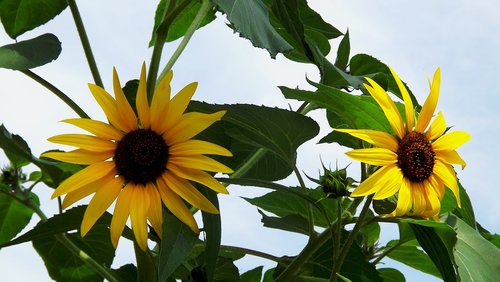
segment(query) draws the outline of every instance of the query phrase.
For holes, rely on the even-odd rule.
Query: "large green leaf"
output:
[[[379,268],[381,269],[377,269],[381,278],[382,278],[384,282],[405,282],[406,280],[404,276],[399,270],[392,268]]]
[[[441,206],[440,215],[451,211],[454,214],[460,218],[470,226],[473,228],[476,228],[476,221],[471,201],[466,191],[459,181],[459,187],[461,206],[459,209],[457,202],[453,194],[450,189],[445,189],[445,194],[441,202],[442,208]]]
[[[472,281],[476,282],[483,281],[496,281],[500,275],[500,249],[482,237],[480,233],[458,217],[451,215],[445,220],[449,225],[453,227],[457,234],[457,240],[453,254],[458,268],[458,273],[461,281]]]
[[[58,58],[61,51],[61,43],[55,35],[47,33],[32,39],[23,41],[12,44],[5,45],[0,48],[0,68],[5,68],[15,70],[26,70],[44,65]]]
[[[20,231],[26,227],[30,220],[34,211],[7,193],[11,193],[10,188],[6,185],[0,182],[0,245],[1,245],[9,241],[17,235]],[[34,203],[38,205],[38,199],[36,195],[30,192],[30,200]]]
[[[240,282],[250,282],[261,281],[262,275],[263,266],[259,266],[242,274]]]
[[[213,0],[213,2],[219,6],[220,10],[226,14],[232,28],[242,36],[250,40],[254,46],[267,49],[272,57],[275,58],[278,53],[284,53],[289,51],[293,48],[286,40],[282,38],[270,23],[268,11],[264,3],[260,0]]]
[[[305,218],[299,215],[293,214],[282,217],[275,217],[269,216],[262,212],[263,211],[258,210],[262,217],[261,221],[265,227],[277,229],[287,231],[294,232],[305,235],[309,236],[308,222]]]
[[[67,6],[67,0],[0,0],[0,18],[5,30],[10,37],[14,39],[25,32],[44,24],[62,12]]]
[[[413,268],[431,275],[441,278],[441,274],[427,254],[426,254],[418,248],[418,243],[414,240],[402,243],[402,244],[397,240],[393,240],[388,242],[384,250],[395,248],[389,253],[388,257],[394,260],[409,266]]]

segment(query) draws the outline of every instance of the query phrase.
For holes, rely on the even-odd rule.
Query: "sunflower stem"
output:
[[[265,259],[275,262],[279,262],[280,258],[267,253],[251,249],[249,249],[241,247],[224,245],[220,247],[228,250],[232,250],[237,252],[241,252],[246,254]]]
[[[264,156],[267,151],[266,149],[260,148],[246,161],[246,162],[229,176],[229,178],[238,178],[244,176],[260,159]]]
[[[70,98],[64,93],[52,84],[46,80],[29,70],[22,70],[21,72],[27,76],[31,78],[46,88],[54,94],[66,104],[77,114],[82,118],[89,118],[89,116]]]
[[[138,282],[153,282],[157,281],[157,270],[155,266],[154,259],[153,259],[149,250],[143,251],[135,241],[134,244],[134,248],[137,265],[138,276],[137,279]]]
[[[342,216],[343,213],[342,208],[343,210],[342,203],[342,198],[338,198],[336,199],[337,203],[337,214],[338,216],[336,225],[336,236],[332,239],[334,239],[334,244],[333,261],[337,260],[340,249],[340,245],[341,231],[343,227]]]
[[[194,33],[198,28],[201,23],[209,11],[213,8],[213,4],[208,0],[203,0],[200,8],[198,12],[188,28],[182,40],[172,55],[164,68],[160,74],[158,80],[161,81],[161,80],[173,66],[184,50],[191,38]]]
[[[357,221],[343,245],[342,249],[334,264],[334,268],[331,275],[330,280],[332,281],[336,281],[338,276],[337,275],[341,268],[349,250],[353,242],[363,223],[365,217],[372,201],[373,195],[369,195],[366,199],[365,203],[361,211]]]
[[[156,37],[154,41],[154,45],[151,59],[148,74],[147,82],[148,100],[151,101],[154,91],[157,79],[157,77],[163,49],[168,33],[170,26],[175,19],[184,9],[187,5],[191,3],[191,0],[185,0],[180,3],[176,7],[175,2],[177,1],[170,0],[165,9],[163,15],[162,20],[155,31]]]
[[[397,248],[403,244],[403,243],[400,239],[395,245],[387,249],[378,256],[378,257],[371,263],[375,265],[377,264],[384,258]]]
[[[103,88],[104,87],[100,76],[94,56],[91,47],[87,34],[84,27],[83,21],[80,14],[75,0],[67,0],[68,5],[70,9],[81,41],[87,61],[92,75],[96,85],[97,85]]]
[[[307,210],[308,224],[308,228],[309,240],[312,240],[315,236],[316,235],[314,229],[314,221],[312,208],[311,204],[307,204]],[[303,179],[301,175],[296,166],[294,166],[294,172],[296,175],[300,185],[302,192],[302,193],[307,194],[307,188]]]

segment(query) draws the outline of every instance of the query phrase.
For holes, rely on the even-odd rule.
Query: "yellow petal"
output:
[[[148,102],[147,92],[146,85],[147,81],[146,80],[146,73],[145,64],[143,64],[141,70],[140,80],[137,92],[136,101],[136,106],[139,119],[141,123],[142,127],[147,129],[150,128],[150,110]]]
[[[63,122],[71,124],[81,128],[93,134],[102,139],[113,140],[120,140],[124,135],[114,127],[106,123],[99,121],[90,119],[80,118],[73,119],[68,119],[61,121]]]
[[[390,165],[382,167],[361,183],[351,194],[352,197],[357,197],[364,196],[372,194],[376,192],[382,188],[384,184],[391,180],[390,177],[392,173],[391,170],[398,169],[396,164],[392,164],[394,165]]]
[[[221,111],[211,114],[206,114],[194,112],[187,113],[182,116],[174,126],[164,133],[164,137],[168,144],[171,145],[188,140],[204,130],[210,126],[215,122],[221,119],[226,112],[227,111]]]
[[[197,82],[192,83],[187,85],[178,93],[171,99],[169,107],[167,114],[158,126],[162,129],[161,132],[165,132],[167,131],[178,122],[178,118],[179,119],[186,109],[191,99],[194,94],[197,87]]]
[[[89,88],[92,94],[100,106],[103,110],[106,116],[112,125],[124,132],[128,132],[128,127],[126,123],[122,119],[117,109],[116,101],[112,97],[112,96],[99,86],[95,85],[89,84]]]
[[[184,155],[197,155],[202,154],[213,155],[232,156],[231,152],[223,147],[216,144],[205,141],[199,140],[187,140],[187,141],[175,144],[169,147],[169,155],[175,155],[179,156]]]
[[[190,156],[170,156],[169,162],[180,167],[183,167],[196,169],[214,172],[228,173],[232,173],[233,170],[219,162],[216,161],[206,156],[200,155],[194,155]]]
[[[413,131],[414,123],[414,110],[412,101],[410,96],[406,88],[398,76],[393,69],[389,67],[390,70],[395,80],[402,95],[404,103],[405,108],[406,120],[407,128],[409,132]]]
[[[382,109],[385,115],[394,131],[401,140],[405,136],[405,131],[404,124],[400,114],[391,98],[389,96],[377,83],[370,78],[366,77],[365,79],[370,83],[371,87],[365,84],[365,87],[371,95],[376,101]]]
[[[426,133],[426,137],[430,140],[432,141],[438,138],[443,135],[446,130],[446,123],[443,115],[442,112],[439,112],[434,120],[431,124],[428,131]]]
[[[429,96],[427,98],[420,112],[417,120],[416,131],[422,133],[424,132],[428,125],[431,119],[436,107],[439,98],[440,80],[440,69],[438,68],[435,73],[433,79]]]
[[[386,176],[387,182],[383,185],[377,185],[380,187],[373,197],[373,199],[378,200],[380,200],[388,198],[394,195],[400,188],[403,179],[403,175],[400,169],[395,165],[390,169],[386,172]]]
[[[444,163],[438,159],[436,159],[433,170],[434,174],[449,188],[450,188],[454,195],[457,201],[458,206],[461,207],[459,190],[456,175],[453,169],[450,165]]]
[[[65,209],[77,201],[82,199],[95,192],[101,187],[102,187],[107,180],[110,178],[104,177],[103,178],[81,187],[79,189],[66,194],[62,203],[62,208]]]
[[[159,83],[155,90],[152,100],[151,107],[151,129],[161,134],[165,131],[161,126],[162,122],[165,118],[169,109],[171,88],[170,85],[173,76],[173,72],[169,71],[165,76]]]
[[[385,132],[373,130],[366,130],[344,129],[336,129],[336,131],[341,132],[347,133],[353,136],[369,143],[377,147],[381,148],[385,148],[390,150],[396,152],[398,148],[398,143],[396,139],[391,135]]]
[[[101,162],[92,164],[69,177],[60,184],[58,188],[54,191],[52,195],[52,199],[76,190],[92,182],[100,179],[106,176],[116,168],[113,161],[109,161],[107,162]]]
[[[462,169],[464,169],[466,165],[466,163],[455,150],[451,150],[453,151],[441,151],[437,152],[436,157],[437,158],[446,163],[451,164],[458,164],[462,166]]]
[[[96,222],[115,200],[122,188],[125,179],[119,178],[111,178],[101,187],[99,189],[93,197],[88,206],[86,210],[81,224],[81,228],[80,232],[82,237],[86,235],[91,228]]]
[[[117,199],[113,213],[112,220],[110,226],[110,234],[112,243],[115,248],[117,247],[119,239],[124,229],[126,223],[129,216],[130,210],[130,205],[133,198],[133,193],[135,189],[135,185],[129,182],[122,190]]]
[[[170,189],[193,206],[206,212],[214,214],[218,214],[219,213],[216,207],[207,199],[188,181],[184,179],[180,178],[169,172],[162,173],[162,178]]]
[[[433,142],[432,145],[434,151],[439,154],[439,151],[450,151],[454,150],[458,148],[465,143],[470,140],[471,136],[469,133],[461,131],[453,131],[455,132],[450,132],[443,135]]]
[[[439,180],[437,176],[435,174],[431,174],[427,180],[425,180],[426,184],[425,183],[426,187],[430,187],[433,188],[433,189],[439,200],[440,200],[444,197],[445,189],[443,182]]]
[[[169,188],[162,178],[159,178],[157,181],[158,189],[162,200],[166,206],[172,213],[176,217],[185,224],[190,227],[191,230],[196,233],[200,233],[196,222],[192,214],[187,208],[180,197]]]
[[[219,193],[227,194],[229,193],[225,187],[219,182],[206,172],[197,169],[181,168],[170,163],[167,165],[167,169],[173,173],[178,177],[197,182]]]
[[[90,151],[99,152],[103,152],[113,150],[116,148],[116,143],[93,136],[81,134],[63,134],[55,136],[48,138],[48,141],[55,143],[60,144],[78,147]]]
[[[111,158],[114,154],[114,150],[107,151],[101,152],[94,152],[81,149],[77,149],[72,151],[66,152],[47,152],[42,154],[41,156],[53,159],[60,161],[69,163],[87,165],[92,164],[98,162],[102,162]]]
[[[390,215],[397,216],[402,216],[407,214],[410,209],[412,205],[411,190],[411,182],[407,178],[403,178],[402,184],[398,193],[398,200],[397,205],[395,211]]]
[[[147,223],[147,219],[148,211],[150,206],[150,202],[149,195],[145,193],[145,187],[142,185],[136,185],[133,193],[132,200],[130,203],[130,216],[132,229],[135,236],[136,241],[140,248],[144,251],[147,249],[148,230]]]
[[[441,205],[440,204],[440,200],[437,195],[434,189],[424,183],[424,186],[426,190],[426,205],[427,203],[426,211],[421,215],[425,218],[427,218],[436,217],[439,213]]]
[[[410,192],[413,204],[412,210],[411,214],[413,215],[420,216],[426,210],[427,206],[427,204],[425,198],[426,196],[424,188],[422,184],[423,183],[415,182],[410,182]]]
[[[162,235],[162,224],[163,220],[162,205],[160,195],[156,187],[150,183],[146,183],[146,192],[149,196],[150,200],[150,206],[148,212],[148,217],[151,224],[154,229],[161,239]]]
[[[118,76],[115,68],[113,68],[113,87],[116,100],[116,104],[119,116],[122,118],[123,124],[126,128],[126,132],[129,132],[138,128],[137,118],[133,110],[124,93]]]
[[[382,148],[368,148],[366,149],[360,149],[352,150],[346,153],[347,156],[358,161],[372,165],[379,166],[383,166],[395,163],[397,162],[397,154],[392,151],[388,149]]]

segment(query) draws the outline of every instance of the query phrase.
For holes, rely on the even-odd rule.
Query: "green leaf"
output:
[[[214,280],[217,281],[231,282],[235,282],[239,281],[240,278],[238,269],[234,264],[234,262],[232,258],[219,257],[217,261],[217,267],[216,267]]]
[[[166,42],[171,42],[183,36],[192,22],[199,10],[201,6],[201,1],[193,1],[184,8],[180,13],[173,21],[169,27],[167,35]],[[157,7],[155,15],[154,26],[152,36],[149,45],[150,47],[154,45],[156,40],[156,31],[163,17],[164,11],[168,1],[166,0],[161,0]],[[212,22],[215,18],[215,11],[211,10],[205,17],[199,25],[198,29]]]
[[[262,282],[273,282],[274,280],[274,273],[276,269],[275,268],[271,268],[267,270],[264,274],[264,276]]]
[[[5,243],[9,241],[13,238],[21,231],[25,228],[31,219],[32,215],[34,211],[13,197],[8,195],[10,188],[2,183],[0,183],[0,193],[0,245]],[[30,198],[32,202],[38,204],[38,199],[36,195],[30,192]]]
[[[343,70],[346,68],[349,60],[350,48],[349,31],[347,31],[344,36],[340,43],[337,51],[337,55],[335,63],[335,66]]]
[[[210,214],[202,211],[202,216],[205,235],[206,240],[205,241],[204,262],[203,264],[205,267],[207,275],[207,281],[213,281],[215,272],[217,259],[219,255],[221,242],[221,218],[220,214]],[[219,209],[217,194],[209,188],[203,187],[200,190],[207,199],[218,209]]]
[[[396,240],[391,240],[393,241],[388,242],[384,250],[390,249],[397,245],[399,245],[389,253],[388,257],[394,260],[404,264],[418,270],[436,277],[441,278],[441,274],[427,254],[426,254],[418,248],[418,243],[414,240],[410,241],[400,244],[400,241]]]
[[[33,245],[35,249],[42,258],[51,278],[57,281],[79,282],[88,281],[102,281],[102,277],[86,264],[82,258],[70,252],[65,244],[52,237],[44,237],[33,241]],[[113,261],[115,250],[111,242],[109,230],[106,226],[100,225],[95,225],[87,234],[84,238],[81,238],[79,233],[69,234],[66,235],[73,243],[99,263],[107,267],[109,267]]]
[[[284,53],[289,51],[293,48],[286,40],[281,37],[271,24],[269,20],[269,16],[267,8],[261,0],[235,0],[231,1],[225,0],[213,0],[214,3],[218,5],[220,10],[226,14],[232,28],[242,36],[250,40],[255,47],[264,48],[268,50],[272,58],[275,58],[278,53]]]
[[[0,48],[0,68],[5,68],[15,70],[25,70],[30,69],[44,65],[58,58],[58,57],[61,52],[61,43],[55,35],[47,33],[32,39],[23,41],[12,44],[5,45]]]
[[[262,217],[261,221],[265,227],[277,229],[287,231],[293,232],[309,236],[308,221],[304,217],[294,214],[281,217],[276,217],[268,216],[260,210],[258,210]]]
[[[115,276],[122,282],[137,282],[137,269],[135,265],[133,264],[128,264],[121,266],[119,269],[115,269],[114,272]]]
[[[243,282],[250,282],[261,281],[262,275],[263,266],[259,266],[242,274],[240,278],[240,281]]]
[[[493,244],[498,248],[500,248],[500,235],[498,234],[493,234],[491,233],[480,225],[481,224],[477,223],[477,229],[484,238]]]
[[[479,232],[471,227],[466,222],[455,216],[451,215],[445,220],[449,225],[453,227],[457,235],[457,240],[453,254],[458,267],[458,271],[461,281],[485,281],[495,281],[498,279],[500,272],[500,249],[495,246],[490,242],[483,238]]]
[[[445,189],[445,194],[441,202],[442,207],[440,211],[440,215],[450,211],[464,221],[470,226],[475,229],[476,227],[476,221],[471,201],[466,191],[459,181],[459,191],[461,203],[461,207],[459,208],[456,200],[453,194],[450,189]]]
[[[199,234],[196,234],[186,225],[177,219],[176,217],[169,213],[164,213],[163,234],[159,255],[159,275],[160,281],[165,281],[185,259],[188,256],[197,240]]]
[[[399,270],[391,268],[379,268],[381,269],[377,269],[381,278],[382,278],[384,282],[405,282],[406,280],[404,276]]]
[[[375,245],[378,241],[380,236],[380,226],[378,222],[374,221],[364,226],[360,229],[360,232],[363,236],[363,245],[366,247],[371,247]],[[369,210],[368,211],[368,215],[366,219],[367,220],[374,217],[373,211]]]
[[[46,23],[62,12],[67,6],[66,0],[2,0],[0,3],[0,18],[5,30],[10,37],[14,39],[18,36],[29,30],[33,29]]]

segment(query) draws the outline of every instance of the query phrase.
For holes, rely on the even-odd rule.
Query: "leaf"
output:
[[[214,280],[217,281],[231,282],[235,282],[239,281],[239,277],[240,279],[238,268],[234,265],[234,261],[231,258],[219,257],[217,261],[217,266],[216,268]]]
[[[277,229],[287,231],[293,232],[309,236],[308,221],[304,217],[297,215],[293,214],[291,215],[287,215],[283,217],[274,217],[268,216],[260,210],[258,210],[262,217],[261,221],[265,227]]]
[[[500,248],[500,235],[498,234],[493,234],[489,232],[489,231],[485,229],[478,223],[477,222],[478,231],[484,238],[493,244],[498,248]]]
[[[293,48],[286,40],[281,37],[271,24],[269,20],[269,16],[267,8],[261,0],[235,0],[231,1],[227,0],[213,0],[214,3],[218,5],[219,9],[226,14],[231,26],[235,31],[240,33],[240,36],[249,39],[255,47],[264,48],[268,50],[272,58],[275,58],[278,53],[284,53],[289,51]]]
[[[199,10],[201,6],[201,1],[193,1],[184,8],[180,13],[173,21],[170,25],[168,31],[167,35],[166,42],[171,42],[183,36],[192,22]],[[155,44],[156,38],[156,31],[160,24],[168,1],[166,0],[161,0],[157,7],[155,15],[153,32],[149,43],[149,47],[151,47]],[[214,10],[210,10],[202,21],[198,27],[198,29],[210,23],[216,18]]]
[[[250,282],[261,281],[262,275],[263,266],[259,266],[246,272],[241,275],[240,280],[242,282]]]
[[[34,211],[12,196],[8,195],[10,188],[2,183],[0,183],[0,193],[0,246],[11,240],[13,238],[21,231],[25,228],[31,219]],[[38,205],[38,199],[36,195],[30,192],[30,198],[32,202]]]
[[[361,227],[360,232],[363,236],[363,245],[366,247],[371,247],[375,245],[378,241],[380,236],[380,226],[378,222],[374,221],[368,224]],[[369,219],[374,217],[373,211],[369,210],[368,211],[368,212],[366,220],[370,220]]]
[[[27,70],[44,65],[58,58],[58,57],[61,52],[61,43],[55,35],[47,33],[32,39],[23,41],[12,44],[5,45],[0,48],[0,68],[5,68],[15,70]]]
[[[127,264],[122,266],[118,269],[114,269],[114,273],[117,278],[119,278],[119,281],[124,282],[137,282],[137,269],[135,265],[133,264]]]
[[[418,244],[415,239],[404,243],[398,246],[393,250],[389,253],[388,257],[394,260],[404,264],[418,270],[436,277],[441,278],[441,274],[427,254],[422,251],[418,249]],[[393,240],[387,243],[385,249],[393,248],[396,245],[400,243],[398,240]]]
[[[49,21],[62,12],[67,6],[66,0],[2,0],[0,3],[0,18],[7,34],[13,39],[27,31],[42,25]]]
[[[159,275],[160,281],[165,281],[185,259],[188,256],[197,240],[198,234],[194,233],[188,226],[178,220],[176,217],[169,213],[164,213],[163,234],[159,255]]]
[[[378,271],[380,276],[383,280],[385,282],[404,282],[406,281],[404,276],[399,270],[392,268],[380,268],[376,270]]]
[[[349,31],[347,31],[344,36],[340,43],[337,51],[337,55],[335,63],[335,66],[339,68],[340,69],[344,69],[346,68],[349,61],[350,48]]]
[[[221,242],[221,218],[220,214],[210,214],[202,211],[202,216],[206,240],[205,241],[204,261],[203,265],[205,266],[208,281],[213,281],[214,277],[217,259],[219,255]],[[219,205],[217,195],[214,191],[203,186],[200,190],[207,199],[219,210]]]
[[[461,207],[459,208],[456,200],[453,194],[450,189],[445,189],[445,194],[441,202],[442,207],[440,211],[440,215],[450,211],[466,222],[470,226],[475,229],[476,227],[476,221],[471,201],[466,191],[459,181],[459,192],[461,203]]]
[[[445,220],[449,225],[453,227],[457,235],[457,240],[453,254],[458,267],[458,271],[461,281],[485,281],[495,281],[498,279],[500,272],[500,249],[495,246],[490,242],[483,238],[479,232],[468,225],[466,222],[455,216],[451,215]]]
[[[51,278],[57,281],[79,282],[88,281],[102,281],[102,277],[85,263],[83,258],[74,254],[68,250],[66,243],[61,242],[53,237],[44,237],[33,241],[33,245],[35,249],[42,258]],[[69,234],[66,235],[72,242],[88,255],[99,263],[106,267],[110,266],[114,258],[115,250],[111,242],[108,227],[101,225],[95,225],[87,234],[84,238],[81,238],[79,233]]]

